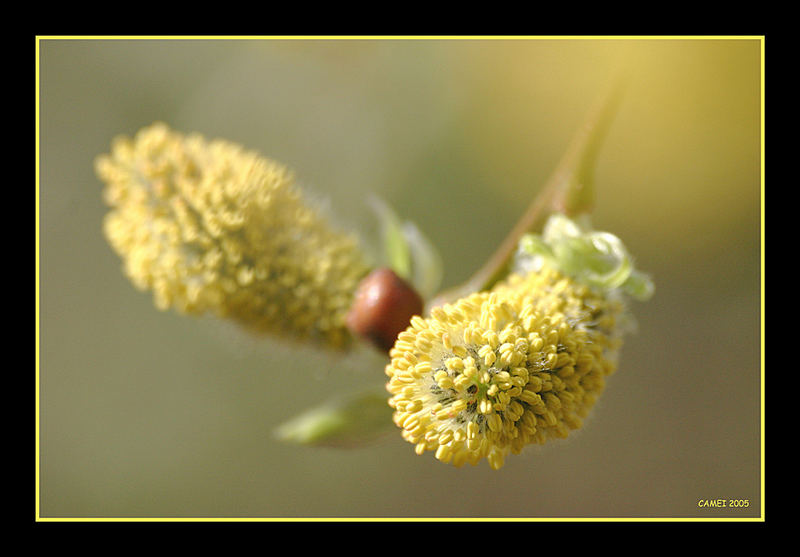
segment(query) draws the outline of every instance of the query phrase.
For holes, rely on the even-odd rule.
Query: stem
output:
[[[560,212],[572,217],[592,210],[594,203],[594,186],[593,173],[598,152],[621,99],[625,80],[619,78],[588,114],[584,123],[575,133],[567,150],[549,179],[517,223],[485,264],[465,282],[458,286],[440,293],[428,306],[435,307],[455,300],[474,292],[488,289],[508,274],[509,266],[520,239],[523,235],[540,229],[551,213]]]

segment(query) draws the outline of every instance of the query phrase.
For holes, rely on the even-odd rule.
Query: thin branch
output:
[[[620,78],[590,111],[583,125],[577,130],[566,152],[549,179],[515,226],[485,264],[463,284],[439,294],[428,306],[433,307],[452,301],[474,292],[490,288],[506,275],[519,241],[524,234],[539,230],[552,212],[561,212],[571,216],[590,212],[594,204],[594,169],[598,151],[620,102],[626,80]]]

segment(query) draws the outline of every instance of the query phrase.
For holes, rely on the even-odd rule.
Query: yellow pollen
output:
[[[138,289],[150,291],[157,307],[195,315],[210,313],[235,321],[250,331],[339,348],[347,347],[351,339],[344,320],[359,282],[369,270],[355,238],[334,229],[303,197],[287,167],[233,143],[174,132],[161,122],[140,130],[133,138],[119,137],[113,140],[110,153],[95,159],[96,174],[105,184],[103,196],[110,209],[104,220],[104,232],[112,248],[122,259],[124,272]]]
[[[605,386],[605,377],[614,371],[614,356],[620,345],[620,332],[612,325],[621,321],[623,305],[567,278],[547,266],[541,271],[524,276],[512,275],[489,291],[472,294],[453,304],[434,309],[428,318],[415,317],[408,328],[398,336],[397,354],[387,368],[390,404],[395,410],[395,421],[408,432],[408,424],[417,429],[407,439],[415,443],[418,455],[432,450],[438,460],[457,466],[486,460],[492,469],[502,468],[507,454],[518,454],[525,446],[565,437],[570,431],[579,428]],[[416,440],[425,438],[424,446]]]

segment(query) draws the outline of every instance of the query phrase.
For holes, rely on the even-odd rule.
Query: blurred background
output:
[[[761,41],[750,39],[501,39],[93,40],[46,38],[39,43],[40,386],[40,517],[487,518],[740,518],[761,516],[760,347]],[[444,258],[444,287],[461,283],[491,254],[550,174],[592,104],[621,69],[631,74],[631,84],[600,152],[596,168],[597,204],[593,224],[620,236],[657,285],[652,301],[633,305],[639,332],[627,338],[618,370],[585,427],[569,439],[509,457],[499,473],[485,465],[457,469],[415,452],[394,430],[373,445],[349,450],[301,448],[274,439],[276,425],[335,395],[384,382],[384,358],[365,349],[343,358],[248,337],[226,323],[156,311],[149,294],[134,290],[100,231],[105,209],[92,159],[109,150],[110,140],[161,119],[176,130],[236,141],[293,167],[304,187],[329,205],[333,214],[370,240],[375,223],[365,195],[375,192],[434,239]],[[700,508],[703,499],[744,499],[749,508]]]

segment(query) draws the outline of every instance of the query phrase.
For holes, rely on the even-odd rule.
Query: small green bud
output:
[[[650,277],[634,269],[633,259],[620,239],[611,233],[591,230],[585,217],[581,222],[572,220],[561,214],[554,214],[548,220],[541,235],[526,234],[520,241],[515,264],[518,270],[534,270],[540,268],[545,263],[576,279],[594,287],[606,290],[621,290],[633,298],[643,301],[649,299],[653,295],[654,287]]]

